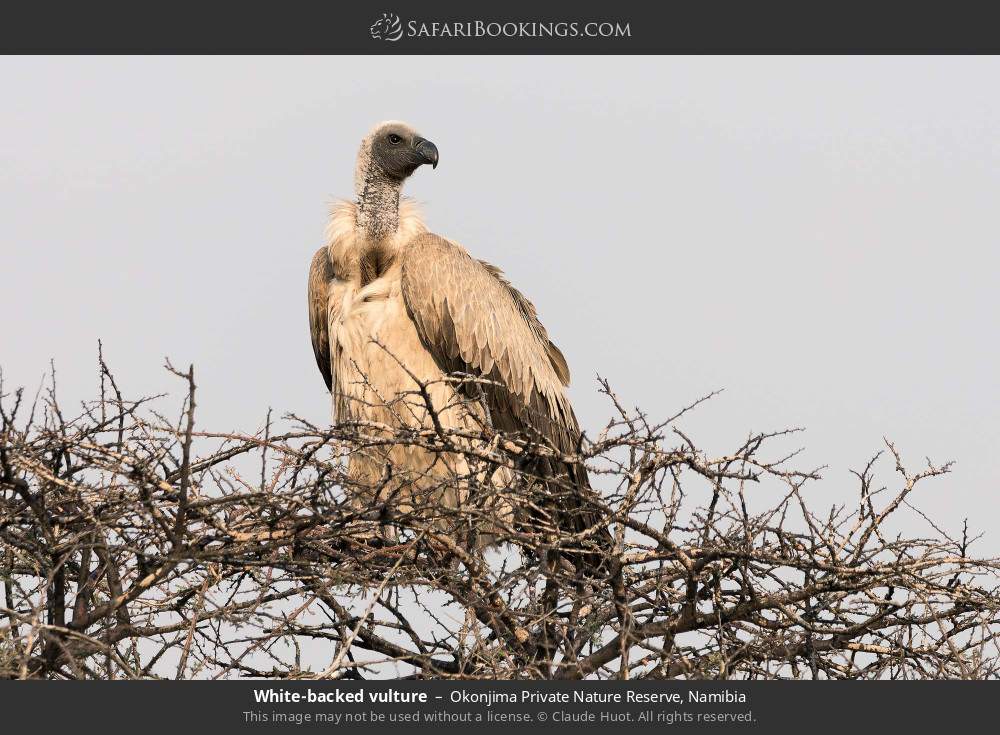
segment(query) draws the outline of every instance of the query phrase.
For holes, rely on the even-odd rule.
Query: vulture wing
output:
[[[328,303],[329,285],[335,276],[327,249],[325,245],[317,251],[311,262],[308,281],[308,298],[310,333],[312,345],[317,365],[325,381],[328,390],[332,390],[332,373],[328,321]]]
[[[434,234],[421,234],[411,240],[403,251],[401,285],[405,305],[423,343],[444,371],[468,373],[491,381],[482,387],[494,429],[520,435],[567,453],[575,453],[580,436],[578,423],[563,388],[569,383],[569,372],[563,355],[550,340],[531,302],[508,282],[497,267],[472,258],[463,248]],[[547,510],[529,512],[530,516],[574,533],[587,532],[603,520],[590,503],[596,499],[583,464],[537,457],[528,460],[522,469],[543,481],[552,500]],[[585,551],[573,554],[574,563],[594,569],[602,568],[604,555]],[[612,539],[604,527],[583,546],[611,547]]]
[[[416,236],[403,250],[401,286],[406,307],[426,348],[446,372],[462,372],[488,379],[496,385],[483,385],[494,429],[521,433],[531,440],[542,441],[565,453],[574,451],[580,434],[577,422],[563,388],[570,381],[565,357],[549,339],[532,303],[509,283],[495,266],[473,259],[463,248],[439,236],[427,233]]]

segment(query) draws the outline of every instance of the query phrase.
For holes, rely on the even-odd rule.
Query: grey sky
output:
[[[610,414],[592,377],[608,376],[623,399],[660,418],[716,387],[727,390],[684,424],[706,448],[723,453],[751,431],[804,425],[802,466],[830,465],[815,493],[846,500],[851,468],[860,466],[890,436],[915,467],[925,458],[959,460],[954,475],[925,486],[917,503],[954,531],[966,515],[991,537],[978,553],[1000,549],[998,487],[1000,422],[997,210],[1000,194],[1000,58],[719,58],[399,58],[57,58],[0,59],[0,260],[7,308],[0,358],[8,383],[35,385],[54,357],[65,399],[93,395],[97,338],[126,390],[133,395],[179,387],[161,369],[164,355],[197,366],[201,425],[252,431],[269,407],[324,421],[328,400],[310,351],[305,306],[305,271],[322,238],[328,202],[351,194],[353,160],[360,137],[379,119],[404,118],[440,147],[441,166],[414,175],[406,191],[423,203],[429,226],[500,266],[533,301],[574,372],[572,395],[582,422],[593,434]]]

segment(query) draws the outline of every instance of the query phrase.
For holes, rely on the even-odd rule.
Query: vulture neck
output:
[[[356,227],[372,247],[396,233],[399,226],[399,204],[402,182],[393,181],[369,170],[357,190],[357,210]]]

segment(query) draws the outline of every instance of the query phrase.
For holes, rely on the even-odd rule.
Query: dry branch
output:
[[[818,474],[793,469],[790,456],[767,459],[789,432],[756,434],[722,457],[702,452],[677,424],[703,398],[661,424],[625,407],[602,382],[616,417],[572,459],[585,461],[601,494],[580,510],[600,519],[598,526],[575,534],[562,533],[550,509],[560,501],[525,473],[526,457],[553,450],[502,435],[485,442],[439,426],[421,431],[355,423],[319,428],[290,415],[279,433],[269,416],[262,432],[244,435],[195,430],[195,371],[173,372],[185,381],[186,395],[176,423],[154,410],[162,398],[125,399],[102,355],[100,396],[69,418],[59,405],[54,384],[29,407],[21,391],[0,394],[0,676],[13,678],[428,677],[495,678],[993,678],[997,677],[998,561],[971,557],[968,530],[954,540],[914,507],[914,495],[949,465],[910,470],[891,442],[857,474],[856,503],[816,512],[810,499]],[[398,480],[399,468],[387,467],[379,487],[360,487],[345,469],[351,454],[398,442],[465,456],[469,473],[441,480],[467,489],[462,507],[399,505],[383,491]],[[581,577],[570,564],[548,563],[555,549],[606,553],[624,580],[625,616],[610,579]],[[929,539],[899,535],[892,523],[902,513],[915,513],[934,529]],[[481,552],[473,538],[485,526],[501,539],[497,549]],[[502,466],[515,478],[502,489],[482,480]],[[495,512],[499,506],[533,509],[531,522]],[[614,548],[595,547],[593,539],[603,525],[612,531]],[[887,465],[893,482],[881,486],[877,472]]]

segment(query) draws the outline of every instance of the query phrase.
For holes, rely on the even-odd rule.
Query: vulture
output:
[[[348,478],[380,495],[366,501],[392,502],[399,512],[441,513],[473,501],[448,478],[467,477],[469,488],[485,480],[471,472],[462,452],[442,453],[412,443],[378,442],[380,432],[414,429],[450,429],[471,446],[487,447],[496,436],[517,437],[549,451],[536,453],[521,469],[542,484],[549,500],[547,509],[530,503],[534,527],[576,534],[578,548],[609,537],[606,528],[599,528],[585,467],[570,459],[579,448],[580,429],[566,392],[571,377],[565,357],[551,340],[532,303],[510,283],[499,268],[473,257],[459,243],[429,231],[412,203],[400,195],[403,184],[422,165],[438,166],[439,148],[404,122],[391,121],[378,124],[361,142],[354,175],[355,199],[334,204],[324,245],[313,255],[308,280],[309,323],[316,363],[332,396],[334,419],[339,423],[354,423],[369,440],[349,457]],[[526,518],[514,499],[501,492],[513,474],[502,468],[491,472],[486,484],[495,490],[487,516],[516,524]],[[496,536],[484,527],[480,544],[489,545]]]

